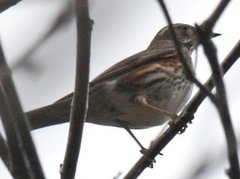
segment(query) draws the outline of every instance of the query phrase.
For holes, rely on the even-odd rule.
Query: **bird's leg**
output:
[[[141,148],[140,152],[144,155],[147,151],[147,150],[149,150],[144,147],[143,146],[136,137],[127,125],[122,121],[118,120],[118,122],[130,135],[135,141],[139,146]],[[156,163],[156,160],[154,159],[150,161],[150,163],[149,167],[152,168],[153,168],[153,163]],[[162,155],[161,152],[160,155]]]
[[[160,108],[148,103],[147,101],[147,97],[143,95],[138,95],[140,96],[136,96],[134,100],[139,104],[147,108],[157,112],[162,115],[164,115],[170,117],[173,121],[178,118],[178,115],[176,114],[174,114]]]
[[[122,127],[123,127],[134,140],[139,146],[141,149],[140,151],[143,155],[144,153],[147,149],[144,147],[143,146],[137,138],[130,129],[125,122],[118,120],[117,121],[121,126]]]
[[[139,146],[141,149],[140,151],[143,155],[149,150],[145,148],[136,137],[130,129],[125,122],[118,120],[117,121],[120,125],[122,127],[129,133],[127,134],[131,134],[130,135]],[[152,168],[153,168],[153,164],[157,162],[155,161],[157,160],[154,159],[150,160],[150,164],[149,167]],[[164,155],[161,153],[159,153],[159,155]]]

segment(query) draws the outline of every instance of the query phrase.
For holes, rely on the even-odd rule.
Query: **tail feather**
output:
[[[31,129],[32,130],[53,125],[64,123],[69,121],[70,108],[71,100],[62,100],[53,104],[40,108],[30,111],[25,113],[29,122]]]

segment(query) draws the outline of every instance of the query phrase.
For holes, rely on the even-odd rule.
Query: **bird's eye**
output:
[[[188,27],[187,26],[183,26],[183,29],[184,31],[188,31]]]

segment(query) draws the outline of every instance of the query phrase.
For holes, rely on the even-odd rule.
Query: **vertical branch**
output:
[[[239,161],[238,160],[237,145],[236,138],[231,120],[231,119],[227,102],[226,92],[224,83],[223,78],[222,72],[220,68],[218,63],[218,59],[216,53],[216,49],[214,45],[209,38],[209,34],[204,33],[199,27],[197,29],[199,34],[200,40],[200,42],[203,46],[204,51],[207,57],[212,70],[213,76],[214,81],[216,86],[216,91],[217,103],[215,103],[215,104],[220,115],[221,120],[222,124],[225,134],[227,142],[228,154],[228,156],[230,164],[229,176],[233,179],[240,177]]]
[[[13,82],[11,77],[11,73],[7,65],[3,52],[2,48],[0,43],[0,82],[1,91],[0,89],[1,97],[1,110],[2,120],[4,124],[6,134],[9,138],[8,139],[9,148],[16,150],[13,148],[19,148],[16,149],[18,153],[20,161],[16,161],[14,157],[16,153],[10,153],[12,159],[17,162],[23,162],[18,165],[13,164],[18,168],[22,168],[22,165],[26,166],[23,170],[29,169],[26,172],[33,178],[45,178],[34,146],[26,121],[25,117],[22,110]]]
[[[68,140],[67,147],[63,164],[60,172],[62,179],[74,179],[80,149],[84,123],[86,115],[87,107],[88,90],[89,72],[90,46],[91,36],[92,22],[89,16],[88,4],[88,0],[75,0],[76,9],[75,7],[76,12],[77,28],[77,56],[75,86],[74,94],[73,99],[73,105],[71,110],[70,119],[70,124]]]

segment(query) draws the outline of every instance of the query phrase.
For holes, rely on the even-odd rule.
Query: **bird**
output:
[[[177,119],[177,114],[184,108],[191,95],[193,84],[188,78],[178,54],[170,29],[170,26],[166,26],[159,31],[146,49],[127,58],[119,62],[108,69],[94,79],[89,84],[89,93],[88,108],[86,118],[86,122],[107,126],[121,127],[126,129],[134,139],[135,138],[130,129],[144,129],[160,125],[168,121]],[[69,121],[69,117],[73,92],[52,104],[30,111],[26,113],[28,119],[32,130],[51,125],[58,124]],[[185,57],[188,68],[194,73],[193,64],[191,57],[193,50],[197,48],[199,41],[196,28],[190,25],[181,23],[177,23],[172,25],[175,33],[181,50]],[[143,147],[138,140],[136,141],[142,149]],[[211,37],[219,35],[212,32]]]

